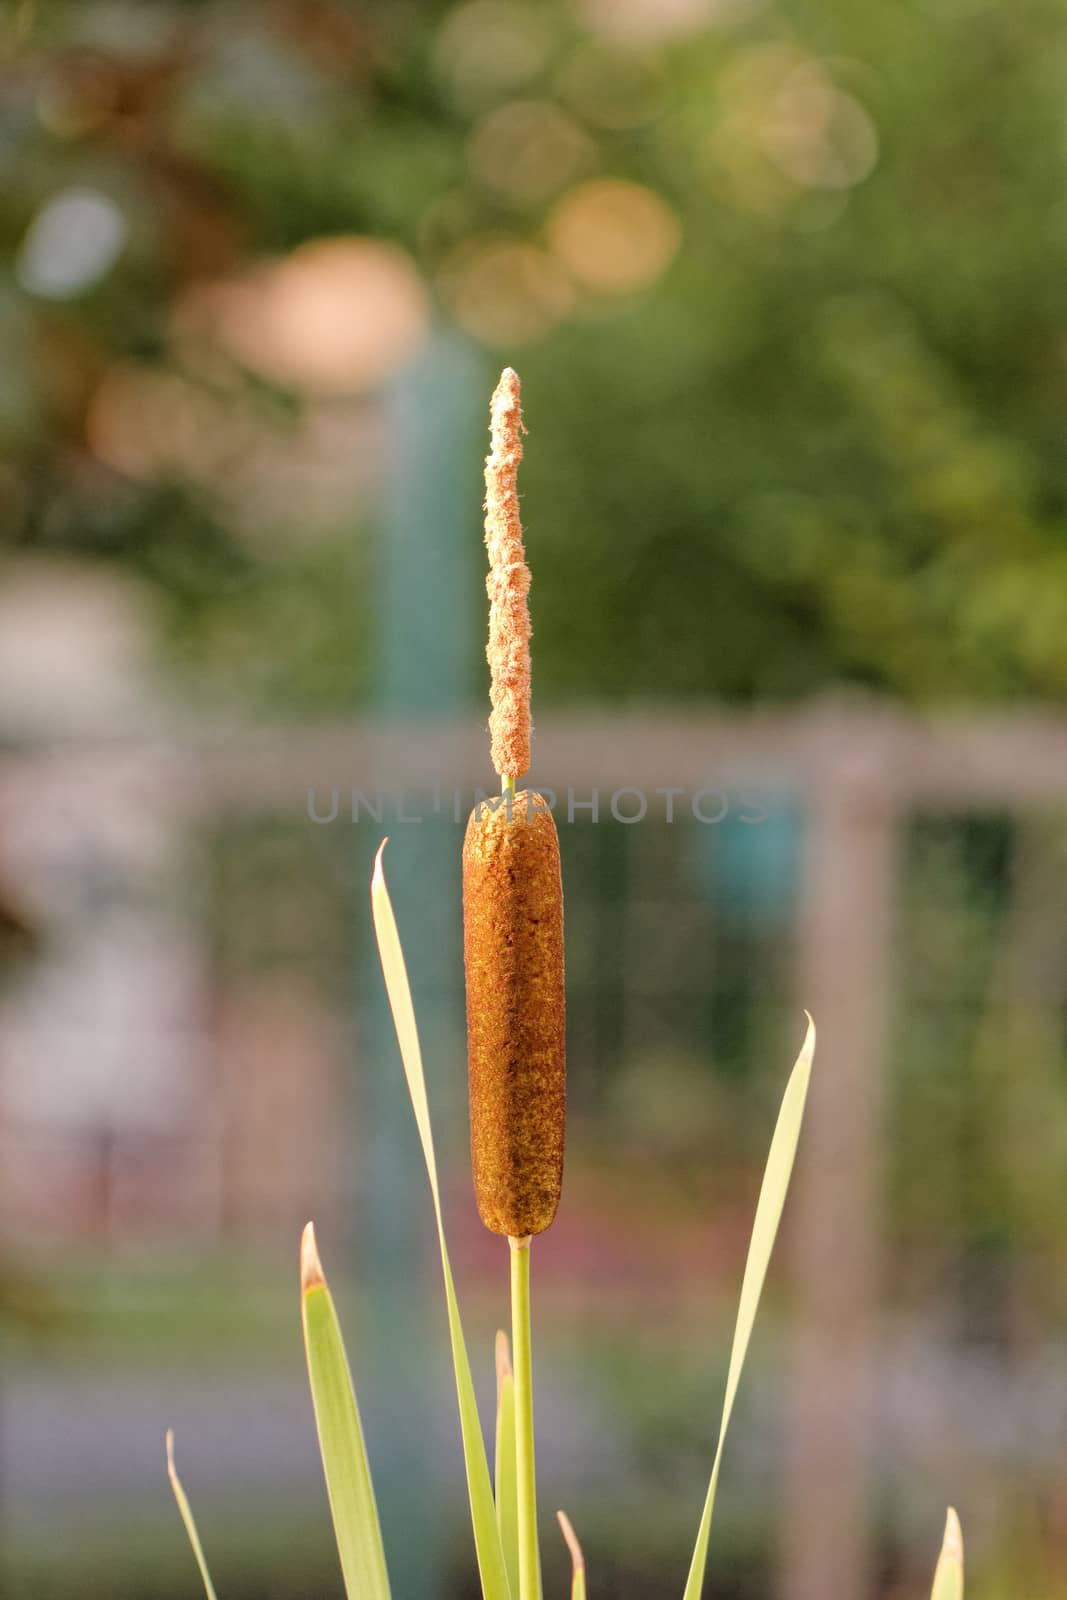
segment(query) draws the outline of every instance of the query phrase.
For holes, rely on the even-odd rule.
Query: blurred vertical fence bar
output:
[[[358,1188],[369,1204],[360,1232],[365,1245],[366,1371],[374,1376],[366,1405],[370,1448],[394,1596],[436,1600],[445,1593],[437,1423],[450,1398],[440,1383],[446,1323],[426,1316],[426,1296],[439,1294],[427,1248],[431,1236],[429,1199],[372,938],[361,941],[365,970],[359,992],[366,997],[361,1029],[367,1090],[360,1146],[371,1180]],[[384,721],[452,717],[471,704],[471,677],[481,631],[478,574],[480,480],[477,471],[489,391],[482,364],[464,342],[438,335],[393,385],[389,397],[390,485],[380,543],[378,714]],[[447,805],[435,813],[431,793],[405,795],[404,815],[424,820],[395,826],[388,854],[389,882],[405,947],[428,1074],[444,1059],[463,1071],[459,873],[459,834]],[[366,879],[380,831],[361,826],[356,843]],[[394,816],[393,779],[386,766],[378,775]],[[361,930],[370,926],[365,898],[356,907]],[[440,1136],[444,1107],[436,1100],[432,1109]]]
[[[818,1056],[792,1209],[793,1281],[796,1327],[789,1399],[783,1594],[786,1600],[825,1600],[830,1595],[860,1600],[872,1593],[873,1371],[881,1282],[883,1101],[892,978],[891,937],[894,819],[884,759],[873,739],[860,754],[846,742],[828,754],[811,794],[800,929],[800,993],[819,1023]]]

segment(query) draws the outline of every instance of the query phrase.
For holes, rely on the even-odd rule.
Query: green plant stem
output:
[[[541,1580],[537,1528],[532,1376],[530,1297],[530,1237],[520,1239],[509,1238],[511,1273],[512,1349],[514,1372],[518,1541],[519,1545],[519,1600],[541,1600]]]

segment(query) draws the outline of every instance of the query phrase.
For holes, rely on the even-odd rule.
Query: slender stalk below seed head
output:
[[[491,673],[490,696],[492,710],[489,721],[493,768],[503,779],[519,780],[529,769],[531,724],[530,701],[530,619],[527,599],[531,576],[526,564],[518,502],[517,474],[523,453],[519,378],[511,368],[505,368],[492,397],[490,423],[491,451],[485,462],[485,538],[490,566],[486,584],[491,606],[487,655]]]
[[[514,1359],[515,1426],[519,1590],[518,1600],[542,1600],[542,1590],[537,1520],[530,1291],[531,1238],[509,1237],[511,1278],[512,1344]]]

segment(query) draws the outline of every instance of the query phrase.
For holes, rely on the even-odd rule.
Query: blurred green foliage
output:
[[[507,359],[520,367],[533,435],[523,483],[537,586],[538,685],[543,696],[790,696],[847,679],[921,702],[1067,694],[1067,459],[1059,436],[1067,376],[1060,307],[1067,228],[1063,118],[1067,40],[1052,0],[937,0],[926,6],[770,3],[522,5],[510,0],[348,6],[329,0],[186,4],[24,0],[5,9],[0,113],[0,239],[3,244],[0,517],[10,548],[84,551],[146,572],[173,602],[174,639],[187,666],[265,705],[343,706],[365,693],[372,638],[373,497],[309,542],[294,494],[269,539],[253,537],[217,482],[105,465],[91,447],[93,396],[119,362],[213,388],[222,418],[253,415],[282,442],[310,405],[240,366],[190,367],[172,316],[189,289],[321,237],[361,234],[395,242],[412,258],[442,321],[486,342],[486,372]],[[81,288],[41,294],[25,267],[28,231],[55,195],[87,186],[120,209],[126,236],[113,264]],[[611,260],[585,273],[561,218],[583,182],[622,179],[664,203],[616,247],[623,278],[660,227],[664,261],[611,283]],[[472,541],[477,542],[477,472],[472,469]]]
[[[461,4],[324,0],[10,0],[0,11],[0,530],[4,557],[76,555],[137,573],[165,600],[171,661],[188,690],[281,714],[341,711],[370,698],[375,650],[381,376],[326,397],[260,369],[252,352],[190,342],[183,319],[195,295],[326,238],[387,241],[411,263],[438,324],[483,347],[487,396],[496,367],[518,367],[531,436],[522,481],[534,589],[537,700],[800,697],[845,681],[922,704],[1067,698],[1067,455],[1060,440],[1067,384],[1061,297],[1067,242],[1067,33],[1055,2],[841,0],[465,0]],[[1018,992],[998,953],[1014,907],[1018,822],[923,818],[911,825],[899,880],[898,1007],[888,1208],[893,1304],[926,1308],[958,1337],[1025,1354],[1064,1313],[1062,992]],[[639,878],[630,830],[586,829],[567,842],[575,1121],[591,1169],[611,1137],[629,1162],[713,1200],[733,1185],[762,1138],[761,1105],[733,1082],[731,1062],[779,1059],[789,942],[775,923],[732,917],[725,830],[710,893],[705,862],[657,857]],[[296,967],[327,985],[350,986],[341,868],[317,833],[293,838],[264,818],[209,843],[220,968]],[[30,244],[50,205],[70,194],[103,197],[123,226],[111,259],[65,288],[32,271]],[[641,1395],[632,1352],[606,1350],[597,1380],[634,1406],[637,1456],[662,1477],[672,1415],[697,1433],[688,1360],[674,1392]],[[565,224],[588,187],[606,178],[656,202],[588,261]],[[103,448],[100,400],[133,375],[118,430],[158,403],[157,433],[192,412],[195,450]],[[351,425],[360,468],[311,513],[307,485],[334,475]],[[1022,923],[1063,902],[1049,841]],[[479,461],[470,462],[471,572],[479,570]],[[120,1305],[128,1336],[154,1343],[156,1316],[134,1328]]]

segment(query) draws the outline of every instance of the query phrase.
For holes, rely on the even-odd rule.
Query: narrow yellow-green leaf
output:
[[[570,1520],[561,1509],[556,1515],[572,1559],[572,1579],[571,1600],[586,1600],[585,1562],[582,1550]]]
[[[517,1596],[519,1589],[518,1521],[516,1460],[515,1386],[506,1332],[499,1330],[496,1337],[497,1410],[495,1452],[495,1496],[497,1521],[511,1592]]]
[[[174,1458],[174,1432],[168,1429],[165,1438],[168,1475],[183,1523],[199,1569],[207,1600],[216,1600],[216,1595],[206,1563],[191,1507],[176,1470]]]
[[[488,1463],[446,1242],[421,1052],[403,953],[382,866],[383,841],[377,853],[371,887],[372,912],[384,978],[427,1171],[438,1234],[474,1538],[484,1600],[512,1600],[497,1523]]]
[[[942,1547],[934,1578],[931,1600],[963,1600],[964,1590],[964,1550],[961,1526],[955,1510],[950,1507],[947,1512]]]
[[[308,1372],[329,1502],[346,1593],[349,1600],[389,1600],[390,1593],[377,1509],[355,1393],[336,1311],[319,1259],[312,1223],[304,1231],[301,1252],[301,1287],[302,1317]]]
[[[809,1015],[807,1034],[784,1094],[763,1177],[744,1274],[730,1358],[718,1443],[683,1600],[700,1600],[706,1565],[712,1516],[726,1435],[794,1162],[808,1088],[815,1042],[814,1025]]]

